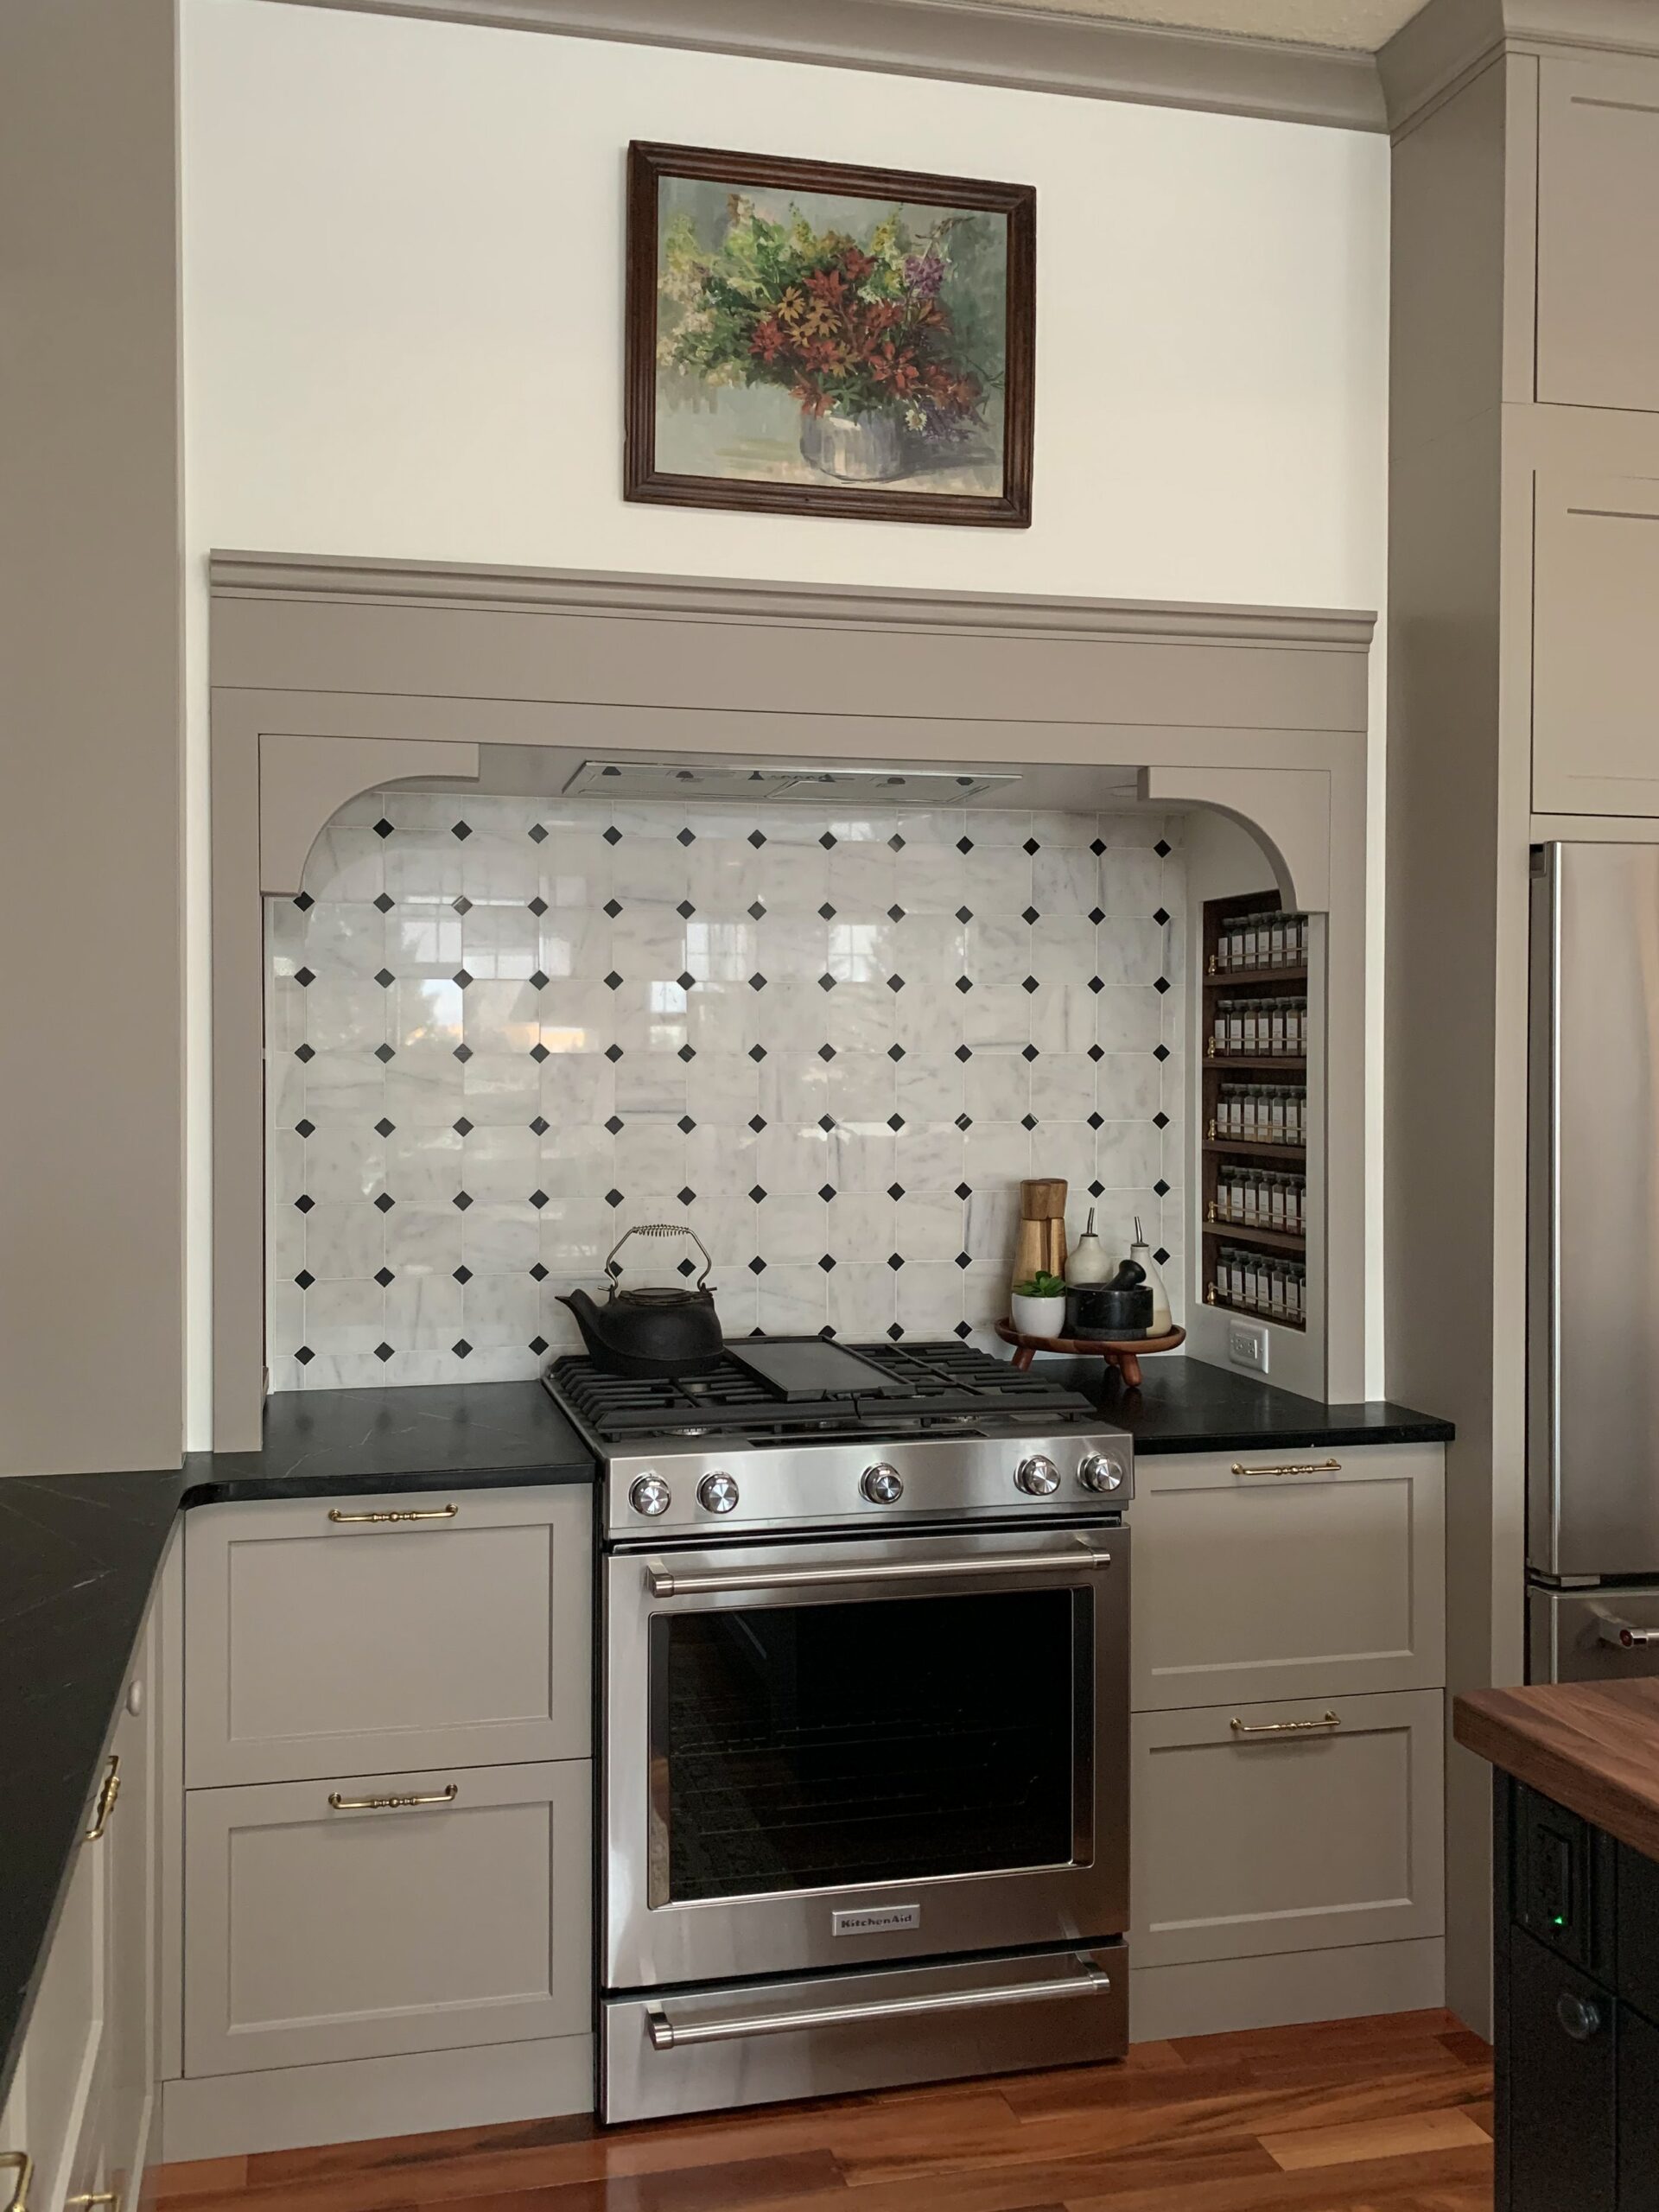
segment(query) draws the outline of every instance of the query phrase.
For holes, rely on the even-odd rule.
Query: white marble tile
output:
[[[841,1192],[884,1190],[894,1179],[894,1134],[883,1126],[838,1124],[828,1141],[827,1179]]]
[[[450,1161],[458,1178],[454,1187],[463,1188],[475,1199],[522,1199],[542,1185],[542,1139],[528,1124],[485,1124],[473,1128],[464,1139],[454,1138],[458,1155]]]
[[[382,1109],[384,1069],[371,1051],[319,1051],[304,1065],[306,1112],[319,1122],[334,1116],[359,1116],[372,1122]]]
[[[1049,846],[1042,847],[1031,859],[1032,902],[1044,916],[1071,912],[1086,914],[1099,904],[1099,862],[1089,848]]]
[[[926,1193],[953,1190],[963,1179],[965,1166],[965,1136],[957,1121],[918,1120],[907,1122],[895,1137],[893,1147],[893,1179],[907,1191]]]
[[[1001,848],[976,846],[964,883],[965,902],[978,913],[1016,914],[1034,903],[1042,911],[1044,900],[1036,895],[1033,874],[1034,860],[1018,845]]]
[[[377,1281],[343,1280],[319,1280],[304,1292],[306,1341],[315,1339],[335,1355],[371,1354],[385,1337],[385,1293]]]
[[[963,1275],[953,1264],[908,1261],[897,1274],[897,1318],[907,1336],[925,1338],[948,1335],[963,1317]]]
[[[882,1263],[895,1247],[894,1203],[885,1192],[839,1192],[829,1210],[826,1250],[840,1262],[845,1261],[858,1265]]]
[[[839,1338],[853,1341],[884,1339],[896,1316],[898,1293],[895,1274],[884,1264],[840,1263],[828,1277],[827,1314]]]
[[[1145,917],[1166,902],[1164,897],[1164,862],[1147,848],[1117,845],[1108,840],[1108,850],[1100,860],[1100,906],[1109,916]]]
[[[1031,930],[1030,969],[1047,984],[1058,982],[1085,982],[1096,970],[1096,931],[1084,913],[1042,916]]]
[[[308,858],[302,887],[313,898],[337,902],[371,901],[385,890],[392,888],[386,880],[385,845],[370,827],[334,823],[322,831]]]
[[[526,1058],[540,1040],[540,1008],[537,991],[525,980],[492,982],[474,979],[463,994],[462,1039],[476,1054],[501,1054]]]
[[[962,1035],[969,1046],[1020,1047],[1033,1039],[1033,1001],[1046,995],[1042,992],[1029,994],[1017,986],[977,987],[963,995]]]
[[[1053,1120],[1042,1122],[1032,1137],[1033,1174],[1057,1177],[1066,1181],[1071,1210],[1082,1201],[1096,1171],[1096,1133],[1084,1120],[1071,1121]]]
[[[977,1121],[1018,1121],[1031,1109],[1033,1067],[1016,1049],[978,1049],[963,1071],[965,1109]]]
[[[599,1274],[607,1255],[620,1234],[614,1211],[600,1196],[572,1194],[554,1198],[541,1213],[539,1229],[540,1262],[554,1275],[591,1282]]]
[[[1030,1066],[1030,1109],[1041,1122],[1054,1120],[1085,1120],[1095,1106],[1097,1086],[1096,1065],[1088,1058],[1086,1051],[1074,1052],[1044,1052]],[[1147,1058],[1146,1065],[1155,1071],[1156,1063]]]
[[[746,1125],[701,1124],[685,1138],[685,1181],[702,1196],[724,1197],[747,1192],[758,1180],[759,1166],[759,1135]]]
[[[666,1117],[677,1121],[689,1112],[690,1071],[673,1052],[665,1054],[630,1050],[615,1064],[613,1082],[616,1112],[626,1121],[635,1116]]]
[[[964,1147],[964,1178],[976,1191],[998,1181],[1011,1184],[1033,1175],[1033,1142],[1031,1135],[1018,1122],[976,1122],[966,1134]]]
[[[686,1184],[685,1137],[671,1120],[664,1122],[628,1121],[615,1137],[615,1173],[618,1185],[626,1192],[676,1191]]]
[[[462,1287],[462,1332],[475,1348],[524,1347],[539,1332],[540,1300],[537,1284],[526,1274],[492,1274],[479,1273]]]
[[[1113,1121],[1148,1120],[1160,1109],[1163,1080],[1160,1065],[1150,1052],[1108,1052],[1094,1066],[1096,1109],[1105,1119]]]
[[[471,906],[462,922],[462,955],[461,962],[476,979],[494,982],[523,982],[537,970],[540,959],[543,923],[524,901],[479,902]]]
[[[1044,848],[1088,848],[1097,834],[1097,818],[1088,813],[1037,809],[1029,815],[1027,834]]]
[[[700,1054],[685,1066],[685,1109],[700,1124],[715,1124],[730,1130],[743,1127],[760,1109],[761,1069],[743,1054]]]
[[[404,1352],[447,1352],[462,1332],[462,1287],[449,1275],[413,1271],[398,1276],[386,1289],[385,1308],[386,1338]]]
[[[1019,916],[977,915],[964,929],[963,970],[979,988],[1018,986],[1033,971],[1035,951],[1032,928]]]
[[[476,1274],[528,1273],[539,1259],[539,1222],[537,1211],[525,1199],[514,1201],[479,1200],[461,1214],[462,1262]]]
[[[768,1262],[791,1265],[815,1264],[829,1248],[829,1217],[825,1202],[815,1195],[786,1195],[772,1193],[758,1205],[755,1228],[756,1249]]]
[[[690,894],[690,864],[686,849],[671,840],[625,834],[611,852],[611,893],[630,914],[641,906],[674,906]]]
[[[964,1109],[965,1066],[948,1052],[938,1058],[907,1052],[906,1058],[896,1065],[896,1108],[907,1123],[952,1121]]]
[[[761,948],[761,925],[748,918],[722,920],[697,915],[684,921],[684,969],[702,986],[714,985],[728,989],[747,985],[749,976],[768,970]]]
[[[371,1202],[386,1188],[386,1147],[378,1134],[356,1121],[332,1121],[318,1128],[304,1142],[303,1181],[307,1192],[319,1203]]]
[[[465,926],[462,916],[449,903],[399,903],[386,918],[386,963],[400,978],[410,976],[448,976],[462,965]]]
[[[319,976],[306,989],[303,1009],[305,1039],[318,1052],[339,1050],[370,1051],[388,1039],[389,993],[371,979]]]
[[[759,1135],[757,1153],[757,1180],[766,1191],[800,1196],[814,1191],[827,1181],[840,1185],[840,1177],[834,1172],[830,1135],[815,1124],[773,1121]]]
[[[1152,985],[1161,974],[1165,944],[1163,929],[1149,918],[1120,916],[1100,926],[1096,932],[1096,971],[1107,985]]]
[[[1144,1122],[1105,1122],[1096,1135],[1096,1172],[1102,1183],[1111,1188],[1147,1188],[1158,1179],[1160,1172],[1160,1151],[1158,1131]]]
[[[542,1118],[568,1125],[603,1123],[615,1110],[615,1065],[601,1053],[556,1052],[539,1065],[539,1109]]]
[[[963,1247],[965,1220],[963,1202],[949,1194],[930,1194],[907,1195],[896,1205],[894,1249],[908,1262],[954,1261]]]
[[[407,1273],[448,1274],[462,1264],[462,1216],[447,1198],[442,1200],[400,1202],[385,1221],[384,1262],[401,1276]]]
[[[841,1052],[829,1066],[829,1111],[838,1124],[871,1126],[886,1124],[896,1111],[896,1078],[894,1065],[883,1052]]]
[[[372,903],[327,902],[316,903],[303,917],[299,960],[323,978],[371,978],[388,964],[387,920]]]
[[[756,1281],[757,1325],[769,1334],[816,1334],[827,1321],[829,1300],[826,1278],[817,1266],[770,1264]]]
[[[476,1123],[530,1122],[539,1112],[541,1096],[541,1070],[529,1052],[477,1051],[464,1063],[462,1076],[462,1113]]]
[[[1160,1041],[1161,1021],[1160,996],[1153,988],[1120,984],[1104,988],[1095,998],[1096,1040],[1107,1050],[1150,1049]]]

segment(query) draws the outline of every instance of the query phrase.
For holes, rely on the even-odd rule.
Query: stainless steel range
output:
[[[681,1382],[619,1381],[578,1357],[556,1361],[545,1379],[603,1460],[601,2111],[614,2120],[1116,2056],[1127,2042],[1128,1533],[1120,1516],[1132,1493],[1132,1446],[1084,1397],[958,1343],[848,1347],[813,1338],[734,1345],[715,1374]]]

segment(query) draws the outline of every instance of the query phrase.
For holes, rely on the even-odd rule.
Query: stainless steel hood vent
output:
[[[938,805],[960,804],[1018,784],[1021,779],[1014,772],[963,773],[942,769],[847,769],[793,764],[746,766],[635,759],[623,761],[584,760],[563,786],[567,796],[609,799],[613,802],[680,801],[772,803],[785,801],[826,805]]]

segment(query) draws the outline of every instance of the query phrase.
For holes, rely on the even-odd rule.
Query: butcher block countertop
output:
[[[1484,1690],[1455,1698],[1452,1731],[1459,1744],[1649,1859],[1659,1860],[1659,1679]]]

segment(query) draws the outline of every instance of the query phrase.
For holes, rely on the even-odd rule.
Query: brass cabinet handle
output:
[[[90,1842],[99,1840],[105,1834],[120,1790],[118,1754],[110,1754],[106,1770],[98,1796],[92,1823],[85,1832],[84,1840]]]
[[[459,1514],[458,1503],[449,1503],[439,1508],[350,1511],[329,1509],[327,1519],[334,1524],[394,1524],[453,1520]]]
[[[1342,1461],[1332,1457],[1318,1462],[1278,1464],[1252,1466],[1238,1461],[1232,1462],[1231,1471],[1235,1477],[1274,1477],[1311,1475],[1341,1471]]]
[[[402,1809],[454,1804],[458,1797],[458,1785],[451,1783],[440,1792],[427,1794],[413,1794],[346,1797],[337,1792],[330,1792],[327,1801],[334,1810],[363,1810]]]
[[[118,2208],[121,2199],[119,2191],[112,2190],[82,2193],[70,2196],[64,2199],[65,2212],[71,2207],[87,2208],[100,2207]]]
[[[11,2195],[3,2212],[29,2212],[28,2198],[34,2170],[32,2158],[28,2152],[21,2151],[0,2152],[0,2171],[12,2171],[16,2177]]]
[[[1266,1724],[1250,1724],[1236,1715],[1229,1725],[1236,1738],[1249,1738],[1291,1735],[1336,1730],[1342,1725],[1340,1716],[1328,1710],[1321,1719],[1293,1720]]]

